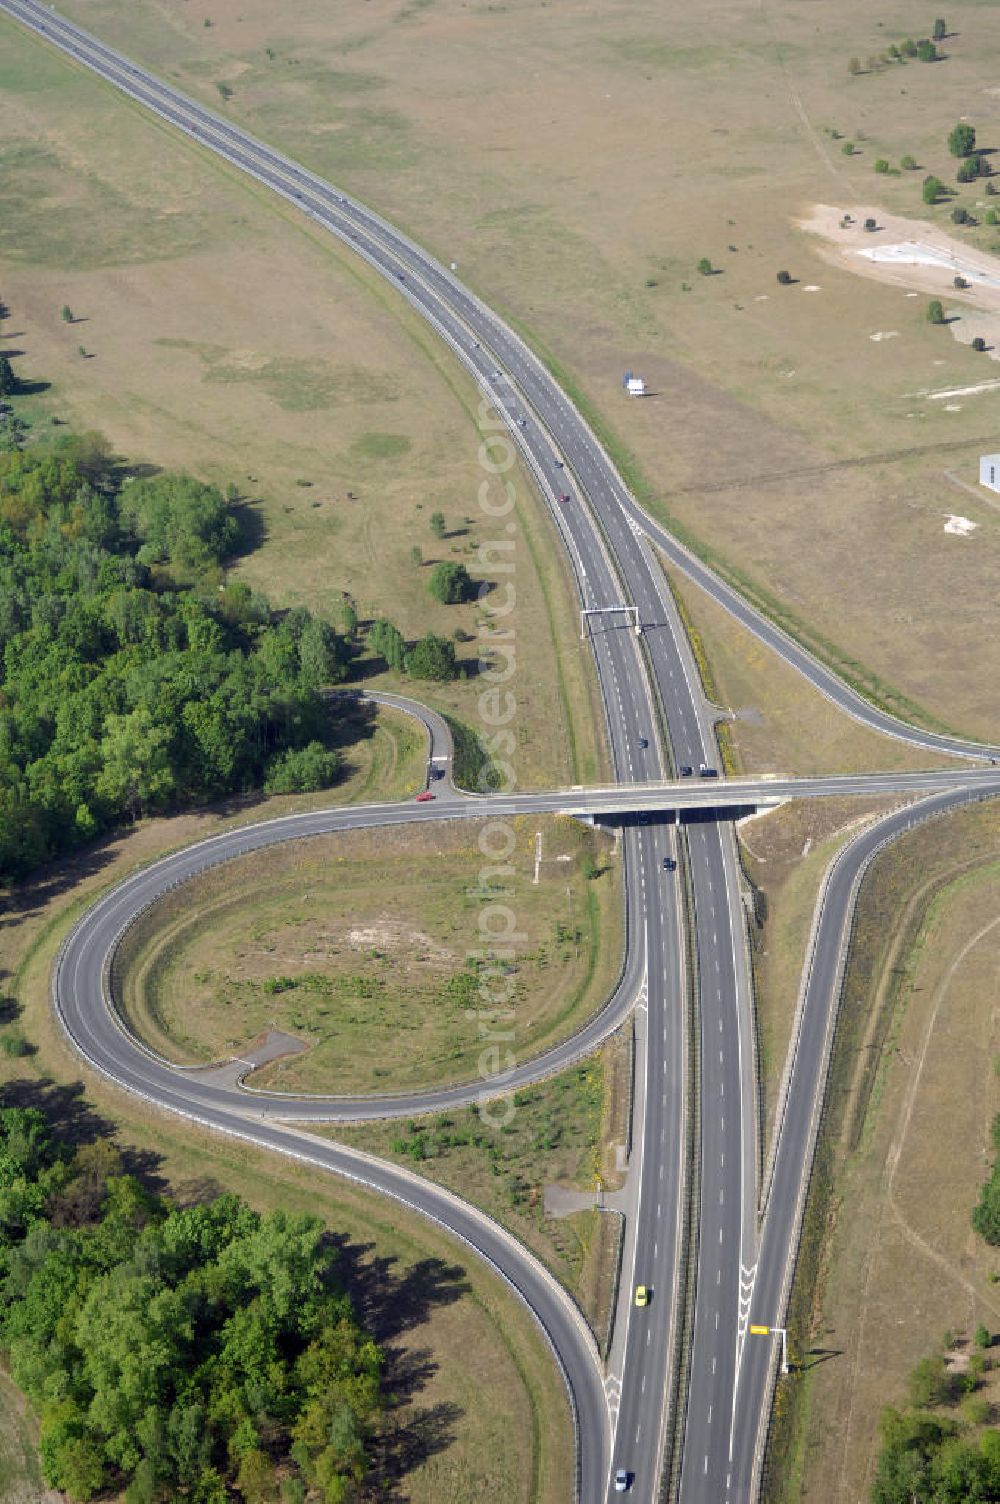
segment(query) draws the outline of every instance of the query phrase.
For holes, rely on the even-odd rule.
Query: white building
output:
[[[995,491],[1000,493],[1000,454],[981,455],[979,479],[980,484]]]
[[[625,383],[625,388],[629,396],[640,397],[646,395],[646,387],[643,379],[638,377],[629,376]],[[1000,457],[996,457],[998,465],[998,473],[1000,473]]]

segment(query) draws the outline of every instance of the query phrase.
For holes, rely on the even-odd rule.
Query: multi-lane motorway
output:
[[[31,0],[0,0],[1,8],[199,143],[284,196],[390,279],[473,374],[533,472],[570,561],[583,607],[626,602],[637,609],[644,632],[602,628],[591,633],[617,787],[494,801],[496,811],[557,809],[605,818],[639,810],[624,832],[628,943],[625,971],[614,1000],[566,1050],[586,1048],[637,1002],[640,1118],[635,1133],[636,1212],[628,1231],[624,1273],[654,1287],[658,1298],[642,1313],[628,1303],[606,1391],[590,1338],[566,1296],[510,1238],[454,1198],[392,1167],[301,1137],[275,1120],[272,1102],[168,1066],[137,1045],[105,1005],[104,965],[124,924],[169,881],[256,844],[362,823],[483,813],[487,806],[451,797],[416,806],[345,810],[234,832],[137,874],[98,903],[71,936],[54,975],[53,999],[69,1035],[93,1066],[167,1108],[359,1178],[418,1206],[478,1249],[520,1290],[550,1338],[570,1388],[578,1423],[579,1493],[589,1501],[606,1497],[614,1467],[629,1469],[635,1498],[653,1499],[672,1416],[665,1402],[678,1345],[680,1231],[685,1192],[686,986],[696,982],[700,1064],[699,1231],[690,1272],[695,1298],[680,1480],[680,1497],[694,1501],[747,1500],[752,1492],[769,1397],[768,1353],[744,1341],[747,1319],[776,1321],[787,1290],[826,1057],[843,938],[863,848],[853,848],[832,882],[814,950],[762,1225],[758,1207],[752,1008],[733,829],[726,820],[691,820],[680,844],[669,819],[686,807],[743,808],[804,792],[795,781],[663,781],[669,769],[715,761],[712,717],[649,539],[833,701],[874,728],[929,748],[974,758],[992,750],[905,726],[867,704],[777,629],[641,512],[582,418],[526,346],[434,259],[369,210]],[[911,786],[914,793],[933,791],[931,807],[1000,791],[995,774],[966,770]],[[332,1117],[357,1105],[285,1101],[281,1116]],[[691,894],[695,977],[685,975],[684,886]],[[664,883],[662,857],[681,854],[685,882]],[[890,780],[853,791],[899,792],[901,774]],[[810,792],[851,791],[843,781],[827,781]],[[554,499],[565,487],[580,503],[561,507]]]

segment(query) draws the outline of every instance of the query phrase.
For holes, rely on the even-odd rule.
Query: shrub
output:
[[[985,211],[984,217],[987,224],[994,225],[1000,222],[1000,212],[995,208],[990,208]]]
[[[901,158],[900,165],[903,170],[910,171],[915,170],[918,164],[912,155],[907,154]]]
[[[848,64],[848,71],[851,76],[856,76],[860,74],[862,70],[860,59],[856,56],[850,58]]]
[[[890,169],[890,165],[887,159],[879,158],[874,163],[874,172],[881,174],[888,174]]]
[[[965,290],[969,285],[965,278],[960,275],[956,275],[953,280],[954,287],[959,290]]]
[[[17,1058],[22,1057],[30,1053],[30,1046],[21,1031],[12,1029],[0,1034],[0,1054],[8,1058]]]
[[[989,1348],[992,1344],[992,1335],[989,1329],[984,1323],[980,1322],[975,1329],[973,1340],[976,1347],[982,1350]]]
[[[971,220],[967,210],[961,206],[957,206],[952,210],[951,217],[952,221],[957,224],[966,224]]]
[[[978,158],[968,158],[961,163],[956,174],[957,181],[961,183],[968,183],[973,181],[979,176],[978,162]]]
[[[336,753],[325,748],[317,741],[313,741],[298,749],[291,748],[277,755],[270,763],[265,778],[265,790],[270,793],[295,793],[316,791],[330,786],[336,779],[338,768],[338,759]]]
[[[457,667],[454,647],[451,642],[429,633],[415,643],[406,656],[405,665],[407,674],[416,678],[441,682],[457,678]]]
[[[901,45],[901,49],[904,56],[911,58],[916,57],[918,53],[917,45],[912,38],[907,38]]]
[[[845,141],[841,149],[843,154],[848,157],[853,156],[855,149],[854,143],[851,141]]]
[[[942,18],[938,18],[934,22],[932,33],[934,41],[941,41],[946,37],[947,31],[945,20]]]
[[[713,268],[711,261],[708,257],[702,257],[697,264],[697,269],[700,274],[704,276],[708,276],[712,274]]]
[[[457,604],[468,600],[476,593],[476,587],[463,564],[443,561],[435,565],[428,582],[428,589],[432,596],[442,604]]]
[[[975,148],[976,140],[976,132],[973,126],[963,121],[954,126],[948,137],[947,143],[950,153],[956,157],[968,157]]]
[[[917,45],[916,54],[919,60],[928,63],[939,60],[939,54],[933,41],[926,39],[921,39]]]
[[[61,312],[61,316],[64,322],[68,323],[72,323],[74,320],[72,311],[69,305],[63,305]]]
[[[777,273],[777,282],[781,285],[790,285],[792,281],[791,274],[786,270],[782,270]]]
[[[947,1368],[943,1356],[921,1359],[908,1376],[907,1382],[910,1404],[920,1410],[947,1403],[955,1397],[956,1385],[953,1376]]]
[[[980,353],[986,351],[986,343],[984,338],[980,336],[975,336],[971,342],[971,348],[975,351]]]
[[[944,190],[944,186],[940,179],[933,175],[929,175],[923,180],[922,189],[922,199],[925,204],[930,205],[937,203]]]
[[[944,313],[941,301],[935,299],[928,304],[926,316],[928,321],[934,324],[940,324],[944,322]]]
[[[438,539],[444,538],[446,528],[445,518],[442,512],[436,511],[431,515],[429,525],[434,536]]]

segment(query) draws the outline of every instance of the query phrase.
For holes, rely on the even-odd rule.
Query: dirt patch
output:
[[[824,241],[821,254],[853,273],[906,288],[946,296],[960,305],[968,304],[1000,314],[1000,260],[995,256],[946,233],[940,226],[925,220],[912,220],[869,206],[852,205],[846,209],[819,204],[798,222],[800,228]],[[971,284],[967,290],[956,289],[953,281],[958,274]],[[865,220],[874,219],[877,226],[875,233],[864,230]]]

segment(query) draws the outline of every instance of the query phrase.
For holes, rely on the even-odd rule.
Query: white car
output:
[[[614,1491],[620,1493],[624,1493],[629,1490],[630,1482],[630,1474],[625,1468],[620,1468],[615,1472],[614,1485]]]

